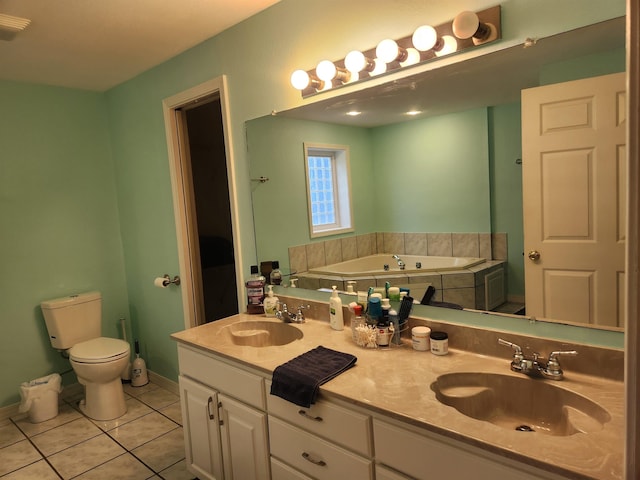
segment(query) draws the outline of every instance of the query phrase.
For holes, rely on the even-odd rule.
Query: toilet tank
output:
[[[99,337],[101,336],[101,292],[88,292],[41,302],[41,307],[52,346],[57,349],[69,349],[77,343]]]

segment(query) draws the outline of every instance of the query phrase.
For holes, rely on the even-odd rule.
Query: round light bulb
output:
[[[377,58],[375,60],[374,58],[374,63],[375,67],[374,68],[370,73],[371,76],[375,76],[386,72],[387,68],[387,66],[385,62]]]
[[[386,63],[390,63],[396,60],[399,55],[399,48],[397,44],[394,40],[390,39],[385,39],[378,44],[376,48],[376,54],[377,58],[378,58]]]
[[[323,60],[317,65],[316,70],[316,74],[318,78],[326,82],[330,82],[337,74],[337,70],[333,62],[327,60]]]
[[[457,50],[457,40],[453,37],[448,35],[442,36],[443,46],[439,50],[435,52],[436,56],[441,57],[453,53]]]
[[[437,32],[433,27],[428,25],[424,25],[417,28],[414,33],[412,37],[412,42],[415,48],[420,51],[427,51],[432,49],[435,45],[437,41]]]
[[[421,58],[420,53],[419,51],[414,48],[407,48],[407,59],[399,63],[403,67],[405,67],[410,66],[419,63]]]
[[[310,82],[310,78],[307,72],[303,70],[295,70],[291,76],[290,81],[293,87],[299,90],[303,90],[307,88]]]
[[[365,69],[367,62],[365,57],[363,53],[359,51],[355,50],[348,53],[345,58],[345,65],[346,69],[352,73],[358,73]]]
[[[472,37],[477,31],[480,24],[479,19],[476,13],[469,11],[463,11],[454,18],[452,25],[452,29],[455,36],[461,39],[467,39]]]

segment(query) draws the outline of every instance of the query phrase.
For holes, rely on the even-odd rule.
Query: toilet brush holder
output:
[[[146,385],[149,381],[148,374],[145,361],[140,357],[139,352],[139,344],[137,340],[135,342],[135,349],[136,357],[133,362],[132,367],[132,373],[131,386],[138,387]]]

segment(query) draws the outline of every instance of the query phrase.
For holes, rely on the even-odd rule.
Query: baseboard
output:
[[[149,370],[148,373],[149,381],[177,395],[181,394],[180,393],[178,383],[160,375]]]

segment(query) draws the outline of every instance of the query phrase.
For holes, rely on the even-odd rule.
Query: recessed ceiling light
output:
[[[418,115],[423,112],[419,110],[409,110],[411,111],[407,111],[406,114],[407,115],[413,116]]]
[[[352,116],[357,116],[361,114],[363,112],[357,111],[353,110],[355,111],[350,111],[346,113],[347,115]]]

